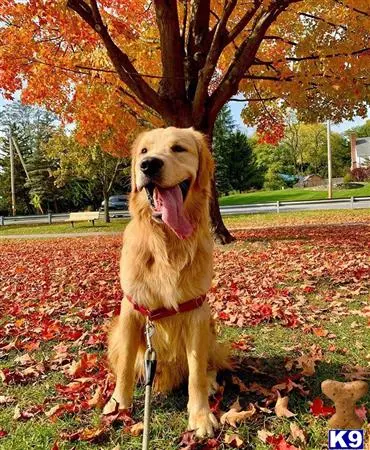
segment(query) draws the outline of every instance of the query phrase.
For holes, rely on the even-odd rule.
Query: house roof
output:
[[[356,138],[356,148],[357,156],[363,158],[370,158],[370,137],[364,137],[360,138]]]

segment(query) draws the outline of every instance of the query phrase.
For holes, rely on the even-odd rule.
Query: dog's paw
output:
[[[196,413],[190,413],[189,419],[189,423],[188,430],[195,430],[196,436],[200,438],[208,437],[212,437],[214,435],[214,431],[219,427],[218,422],[216,418],[212,412],[208,409],[206,410],[202,410]]]

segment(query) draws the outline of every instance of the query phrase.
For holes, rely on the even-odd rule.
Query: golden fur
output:
[[[183,302],[205,293],[211,287],[213,242],[209,229],[209,210],[210,182],[213,172],[213,162],[204,135],[192,129],[180,129],[171,127],[146,132],[139,136],[133,147],[132,160],[132,191],[130,199],[130,210],[133,218],[126,228],[120,265],[120,278],[123,291],[133,297],[140,304],[152,310],[161,307],[172,308]],[[189,429],[196,429],[199,436],[211,435],[218,422],[209,409],[208,400],[209,385],[215,381],[216,370],[228,366],[225,348],[216,343],[214,326],[211,319],[209,306],[206,301],[200,308],[156,321],[153,344],[157,354],[158,366],[154,386],[161,392],[176,388],[189,375]],[[125,298],[122,303],[120,316],[113,322],[108,343],[109,360],[116,377],[116,387],[112,397],[106,408],[112,407],[112,402],[118,403],[120,408],[131,407],[134,381],[142,372],[145,343],[143,330],[145,319]],[[142,175],[139,164],[142,159],[148,156],[161,158],[164,162],[162,171],[161,186],[165,188],[174,186],[186,178],[191,180],[189,191],[184,203],[185,213],[194,228],[192,235],[186,239],[181,239],[165,224],[155,222],[145,191],[142,187]],[[175,154],[170,148],[174,145],[181,145],[187,151]],[[145,154],[140,153],[145,148]]]

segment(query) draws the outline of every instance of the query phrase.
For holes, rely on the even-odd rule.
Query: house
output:
[[[319,175],[313,174],[308,175],[303,177],[299,177],[299,181],[297,183],[294,187],[312,187],[321,186],[325,185],[325,180],[321,177]]]
[[[354,132],[351,136],[351,170],[357,168],[362,167],[366,167],[370,165],[370,137],[365,137],[357,138]]]

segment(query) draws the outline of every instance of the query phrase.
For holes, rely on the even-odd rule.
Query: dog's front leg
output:
[[[116,385],[111,398],[105,407],[103,413],[107,414],[117,409],[117,404],[119,409],[127,409],[131,407],[135,380],[135,364],[138,350],[141,338],[142,326],[137,318],[137,314],[123,304],[120,316],[117,322],[111,331],[108,344],[108,356],[116,377]]]
[[[210,340],[209,317],[205,322],[201,321],[189,330],[186,342],[186,347],[189,370],[189,399],[188,403],[189,421],[189,429],[196,430],[197,437],[213,436],[213,432],[218,426],[217,420],[210,409],[208,399],[208,381],[207,376],[208,356]]]

